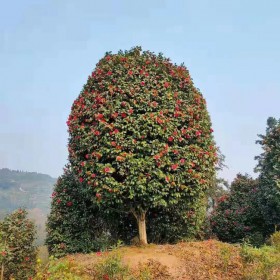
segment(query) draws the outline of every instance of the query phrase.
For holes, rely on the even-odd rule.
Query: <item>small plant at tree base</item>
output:
[[[160,54],[156,55],[150,52],[141,52],[141,48],[137,47],[129,51],[114,54],[108,53],[100,60],[79,96],[74,103],[68,120],[69,134],[69,159],[74,172],[79,181],[84,183],[84,191],[92,203],[103,205],[106,208],[131,213],[137,221],[140,244],[147,244],[146,221],[147,214],[150,209],[174,207],[181,204],[188,205],[191,212],[198,200],[203,196],[213,180],[217,158],[215,144],[213,140],[210,118],[207,111],[205,100],[199,90],[195,88],[185,66],[176,66]]]
[[[36,233],[34,223],[27,218],[27,210],[19,209],[5,217],[4,220],[0,221],[0,260],[2,265],[1,268],[3,276],[3,279],[8,279],[12,278],[19,279],[26,279],[33,276],[35,272],[36,260],[36,249],[34,245],[35,235]]]

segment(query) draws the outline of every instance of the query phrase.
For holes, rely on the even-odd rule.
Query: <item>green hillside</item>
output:
[[[38,236],[38,242],[42,244],[45,234],[45,223],[48,212],[49,214],[50,207],[51,195],[56,179],[51,177],[51,176],[34,172],[27,172],[10,170],[6,168],[0,169],[0,219],[4,217],[7,214],[20,207],[26,208],[29,212],[31,217],[35,222],[37,226]]]

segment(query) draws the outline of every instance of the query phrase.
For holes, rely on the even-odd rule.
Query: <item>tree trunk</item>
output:
[[[146,215],[146,211],[142,210],[136,212],[133,208],[132,212],[135,217],[137,221],[138,227],[139,241],[140,245],[146,245],[148,244],[147,240],[146,225],[146,219],[145,221]]]
[[[4,264],[2,261],[1,270],[1,274],[0,279],[3,280],[4,280],[3,276],[4,278]]]

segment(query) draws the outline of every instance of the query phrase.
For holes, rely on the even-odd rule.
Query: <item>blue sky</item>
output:
[[[238,172],[253,174],[253,169],[256,164],[254,157],[262,151],[255,143],[258,134],[265,132],[266,120],[269,116],[280,117],[280,80],[279,76],[280,54],[280,0],[264,0],[230,1],[218,0],[134,1],[56,0],[42,1],[38,0],[12,1],[1,0],[0,14],[0,167],[46,173],[56,177],[60,175],[67,160],[67,131],[66,122],[72,103],[79,93],[98,60],[108,51],[116,52],[120,49],[129,49],[133,46],[140,45],[146,50],[162,52],[174,62],[185,63],[196,85],[206,98],[213,125],[215,138],[226,158],[227,169],[222,172],[222,176],[231,181]]]

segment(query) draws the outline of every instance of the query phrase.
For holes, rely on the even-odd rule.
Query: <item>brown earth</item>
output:
[[[152,271],[153,279],[194,280],[207,279],[212,280],[221,279],[219,280],[238,279],[242,279],[242,263],[239,254],[239,247],[212,240],[200,242],[186,242],[173,245],[148,245],[144,247],[122,247],[116,251],[120,254],[125,265],[128,265],[131,271],[137,272],[147,266]],[[79,265],[81,270],[85,272],[85,280],[87,276],[94,275],[94,269],[99,260],[105,258],[111,254],[111,253],[77,254],[68,257],[74,259]],[[87,278],[91,280],[96,278]]]

